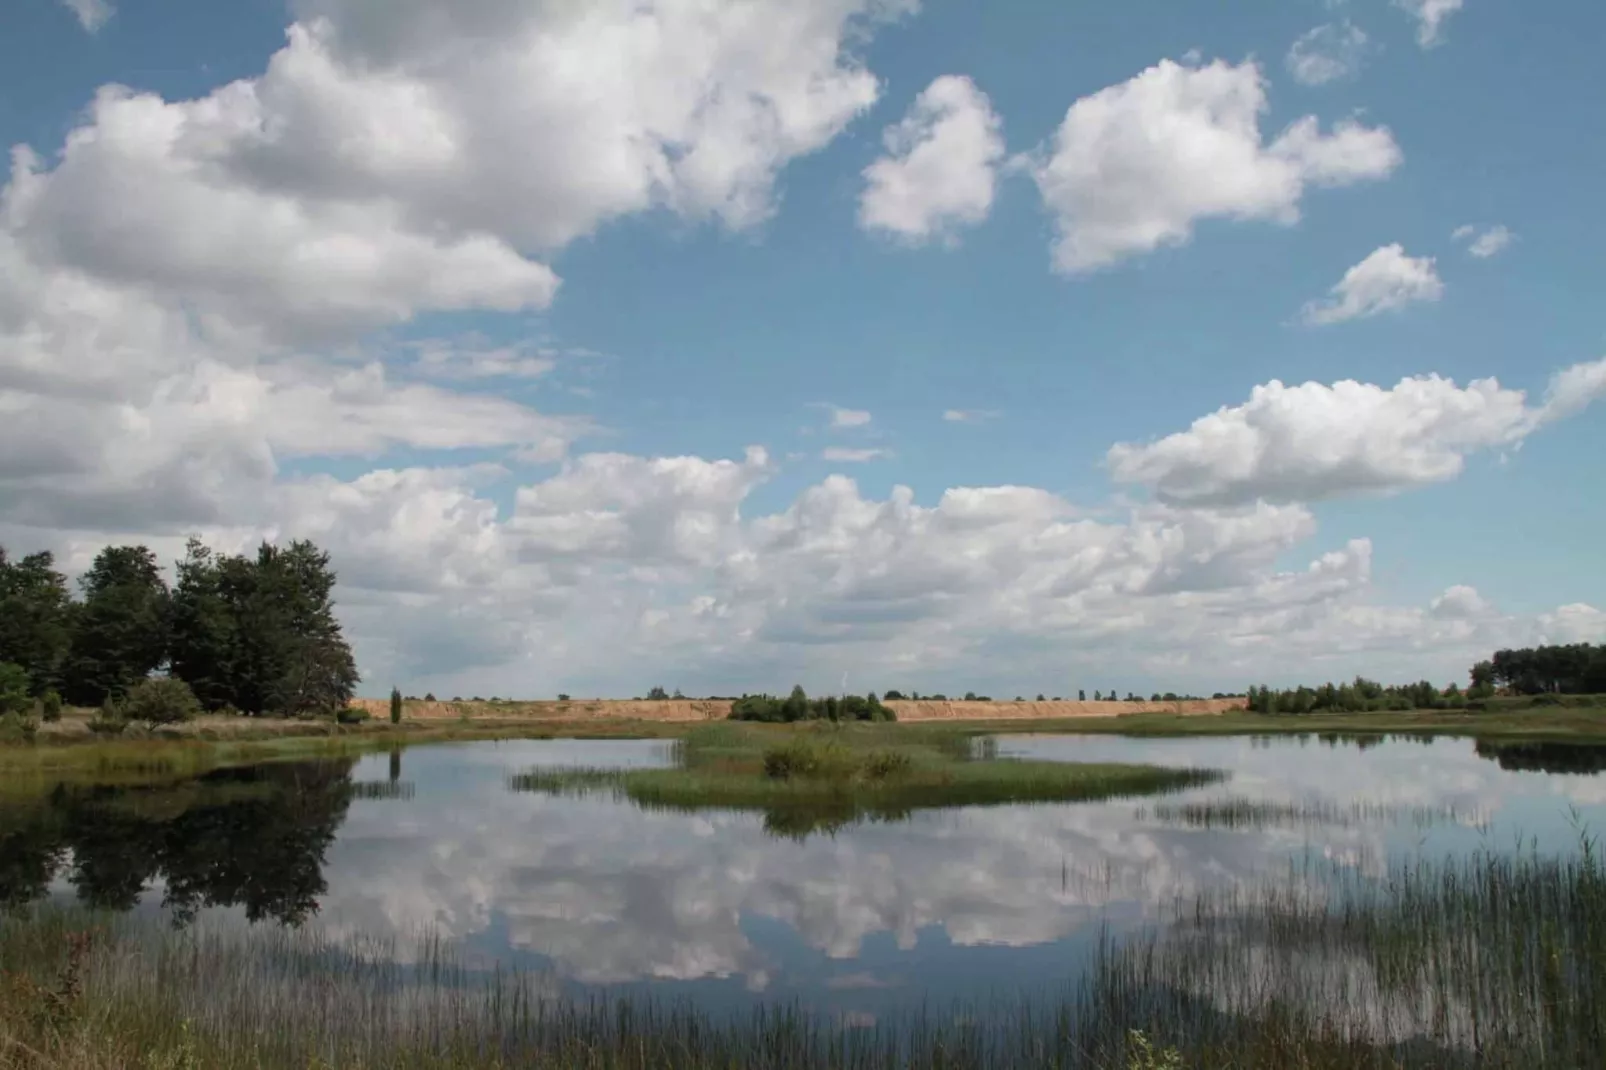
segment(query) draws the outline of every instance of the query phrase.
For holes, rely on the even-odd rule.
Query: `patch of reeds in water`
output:
[[[411,800],[416,792],[416,783],[409,781],[369,780],[371,781],[354,781],[351,786],[352,799],[367,800]]]
[[[1133,1022],[1182,1041],[1182,1048],[1201,1065],[1572,1068],[1606,1066],[1606,875],[1595,842],[1585,835],[1577,855],[1551,859],[1531,851],[1500,854],[1485,850],[1455,861],[1396,863],[1381,881],[1329,863],[1305,862],[1281,880],[1248,890],[1214,892],[1172,906],[1167,925],[1121,947],[1098,982],[1133,1014]],[[1311,1051],[1344,1052],[1349,1063],[1311,1057]],[[1272,1062],[1224,1062],[1253,1050]]]
[[[1135,818],[1202,829],[1263,830],[1271,828],[1344,827],[1384,824],[1408,824],[1419,830],[1447,824],[1486,829],[1489,815],[1478,809],[1444,805],[1402,805],[1361,800],[1345,803],[1316,799],[1288,802],[1232,797],[1220,799],[1182,803],[1160,803],[1135,809]]]

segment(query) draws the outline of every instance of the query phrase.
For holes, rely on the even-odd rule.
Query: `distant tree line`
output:
[[[253,557],[217,554],[192,538],[169,586],[153,552],[145,546],[108,546],[80,579],[77,598],[47,551],[12,561],[0,546],[0,692],[18,692],[47,713],[52,703],[91,707],[122,703],[144,686],[156,672],[185,686],[199,708],[261,714],[292,715],[336,710],[348,704],[360,676],[333,610],[334,575],[327,554],[305,540],[278,547],[264,542]]]
[[[1428,681],[1388,686],[1358,675],[1352,682],[1341,684],[1327,683],[1316,687],[1304,686],[1279,690],[1267,686],[1249,687],[1247,695],[1247,707],[1251,712],[1264,713],[1367,712],[1465,708],[1470,695],[1452,684],[1442,691]]]
[[[1470,686],[1463,690],[1454,682],[1442,689],[1428,681],[1388,686],[1358,675],[1351,683],[1276,689],[1262,685],[1248,689],[1248,708],[1255,713],[1285,713],[1399,711],[1422,709],[1461,709],[1503,693],[1518,695],[1589,695],[1606,693],[1606,645],[1582,643],[1497,651],[1490,659],[1477,662],[1470,670]]]
[[[729,719],[766,722],[793,722],[811,720],[846,721],[895,721],[896,717],[892,710],[884,705],[873,692],[863,697],[851,695],[809,699],[801,686],[795,686],[785,699],[767,695],[744,695],[733,702]]]
[[[1486,685],[1518,694],[1606,694],[1606,644],[1577,643],[1498,651],[1488,660],[1477,663],[1471,670],[1474,687]]]

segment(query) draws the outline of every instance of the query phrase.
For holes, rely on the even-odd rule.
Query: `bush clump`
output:
[[[335,715],[337,723],[345,725],[360,724],[370,719],[370,714],[366,710],[359,707],[352,707],[348,706],[337,711]]]
[[[805,740],[798,740],[764,751],[763,766],[766,778],[780,780],[805,779],[847,782],[857,780],[883,780],[908,772],[913,765],[909,755],[899,752],[873,752],[862,757],[854,754],[847,748],[831,741],[822,746]]]
[[[39,725],[33,718],[24,716],[14,711],[9,711],[0,716],[0,743],[9,744],[32,743]]]
[[[912,760],[907,753],[895,752],[872,752],[864,761],[863,769],[866,777],[873,780],[882,780],[907,773],[912,767]]]
[[[44,723],[56,723],[61,720],[63,705],[60,694],[53,689],[46,689],[39,701],[39,715]]]
[[[11,663],[0,663],[0,714],[12,714],[23,715],[31,709],[32,701],[30,694],[30,679],[28,673],[22,666]]]
[[[784,699],[766,695],[745,695],[733,702],[730,719],[775,723],[814,720],[845,721],[895,721],[896,715],[872,693],[865,696],[831,696],[821,699],[809,699],[799,685]]]
[[[89,729],[96,734],[115,735],[121,734],[127,728],[127,719],[123,708],[115,696],[107,694],[96,716],[88,722]]]
[[[153,727],[187,722],[194,719],[201,711],[200,703],[188,683],[174,677],[158,677],[143,679],[131,687],[120,705],[123,719],[142,722]]]

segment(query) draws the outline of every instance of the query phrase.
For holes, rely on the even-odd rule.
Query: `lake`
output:
[[[1117,934],[1162,916],[1167,906],[1207,889],[1245,887],[1309,858],[1365,875],[1381,873],[1390,859],[1510,850],[1519,841],[1549,854],[1577,851],[1580,825],[1606,829],[1606,747],[1539,744],[1494,747],[1465,740],[1268,738],[1130,739],[1106,736],[1000,736],[985,745],[1000,757],[1153,763],[1229,770],[1227,781],[1164,796],[1103,802],[959,808],[795,838],[771,835],[759,814],[650,812],[608,795],[568,797],[510,791],[508,776],[533,768],[666,765],[671,747],[657,741],[524,741],[437,745],[338,761],[275,764],[222,772],[161,789],[59,788],[49,799],[0,811],[0,901],[52,898],[225,925],[252,920],[320,927],[334,935],[396,936],[403,948],[428,930],[449,936],[470,965],[506,964],[541,972],[552,989],[572,994],[645,992],[718,1010],[783,999],[856,1023],[919,1006],[1057,992],[1076,980],[1106,927]]]

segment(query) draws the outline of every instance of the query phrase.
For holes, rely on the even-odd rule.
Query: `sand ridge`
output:
[[[568,701],[406,701],[403,716],[410,720],[475,719],[586,721],[606,719],[687,722],[725,719],[730,714],[730,701],[691,699],[650,700],[579,699]],[[1245,707],[1244,699],[1118,702],[1106,701],[965,701],[895,700],[887,703],[901,721],[1045,719],[1116,716],[1140,713],[1211,715]],[[388,717],[389,705],[387,699],[355,699],[352,704],[365,709],[378,719]]]

